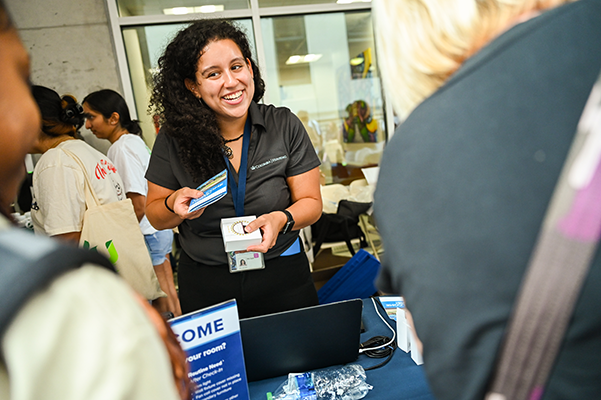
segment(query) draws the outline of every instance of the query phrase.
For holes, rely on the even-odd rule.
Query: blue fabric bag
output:
[[[371,296],[377,292],[374,282],[380,267],[380,262],[373,256],[365,250],[361,249],[318,291],[319,304],[325,304],[340,301],[358,298],[366,298]]]

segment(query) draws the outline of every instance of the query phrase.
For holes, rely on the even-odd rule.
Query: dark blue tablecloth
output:
[[[367,381],[373,388],[364,399],[371,400],[434,400],[425,378],[422,367],[415,364],[408,354],[397,348],[391,361],[384,366],[374,370],[366,371]],[[363,342],[374,336],[382,335],[392,337],[392,332],[378,316],[375,311],[371,299],[364,299],[363,320],[366,331],[360,335]],[[273,392],[286,380],[287,376],[275,378],[249,383],[250,394],[251,400],[266,400],[266,392]],[[380,364],[384,359],[378,359],[370,358],[361,354],[356,362],[366,368]],[[396,324],[383,314],[392,327],[396,329]]]

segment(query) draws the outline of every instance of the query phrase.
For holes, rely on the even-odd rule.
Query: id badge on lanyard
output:
[[[251,125],[250,116],[247,116],[244,130],[241,160],[239,170],[238,183],[236,183],[230,162],[228,158],[224,156],[227,167],[229,171],[228,178],[229,187],[232,194],[236,216],[244,216],[244,204],[246,185],[249,145],[250,147]],[[229,269],[231,273],[261,269],[265,268],[263,253],[257,252],[227,252]]]

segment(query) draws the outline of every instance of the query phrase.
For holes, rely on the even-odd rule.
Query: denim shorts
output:
[[[173,231],[169,229],[165,230],[158,231],[153,234],[148,235],[144,235],[146,245],[149,250],[151,257],[153,265],[160,265],[166,260],[166,256],[171,253],[172,249],[173,237]]]

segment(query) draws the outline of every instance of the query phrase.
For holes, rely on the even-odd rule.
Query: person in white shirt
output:
[[[172,269],[168,256],[171,252],[173,237],[173,230],[156,230],[149,222],[145,215],[145,207],[148,185],[144,176],[150,160],[150,150],[140,136],[142,132],[138,122],[131,119],[127,104],[121,95],[111,89],[104,89],[90,94],[83,99],[83,108],[86,119],[86,128],[99,138],[109,140],[112,144],[108,151],[108,157],[114,164],[119,174],[123,178],[125,195],[131,199],[150,253],[157,277],[163,291],[167,294],[166,298],[160,298],[153,301],[153,305],[161,312],[170,312],[177,316],[181,315],[181,309],[174,282]]]
[[[175,383],[169,355],[155,327],[127,284],[116,274],[94,264],[89,263],[57,276],[19,305],[12,318],[0,333],[0,398],[16,400],[48,399],[52,400],[109,399],[148,400],[180,400]],[[0,0],[0,113],[4,122],[0,135],[0,230],[2,245],[17,234],[31,240],[20,240],[12,249],[25,258],[40,250],[40,244],[50,247],[57,241],[41,236],[35,237],[10,226],[11,203],[15,199],[25,172],[24,157],[38,139],[41,123],[40,112],[30,92],[29,79],[29,58],[8,15],[2,0]],[[8,301],[9,294],[20,292],[16,286],[15,290],[3,292],[3,301]],[[7,259],[0,261],[0,275],[7,270]],[[22,276],[17,281],[32,277]]]
[[[43,86],[32,86],[32,94],[42,114],[42,126],[37,139],[30,152],[42,154],[35,167],[33,174],[33,198],[31,214],[35,232],[79,243],[86,208],[85,197],[85,178],[81,166],[66,151],[73,153],[82,161],[101,204],[106,204],[125,199],[124,184],[115,167],[107,157],[76,136],[84,121],[83,110],[74,97],[67,95],[61,97],[56,91]]]

